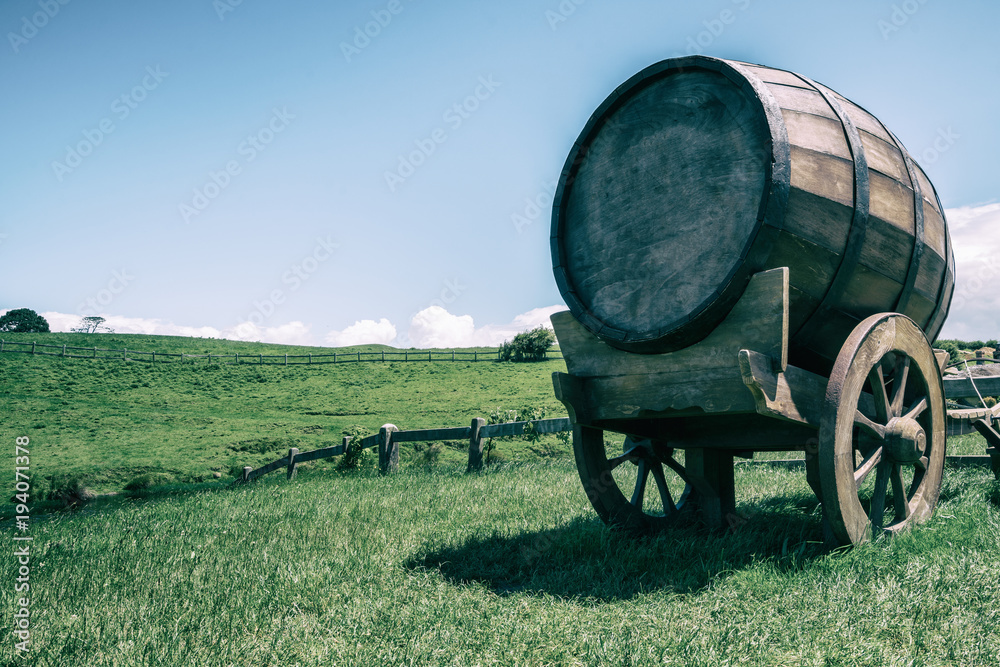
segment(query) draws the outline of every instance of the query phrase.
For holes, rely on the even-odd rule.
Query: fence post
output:
[[[482,430],[486,423],[485,418],[473,418],[471,424],[471,432],[469,446],[469,456],[467,469],[467,473],[482,470],[483,444],[483,439],[481,435]]]
[[[289,481],[295,478],[297,472],[295,459],[300,451],[295,447],[289,449],[288,457],[287,478]]]
[[[32,347],[31,354],[35,354],[35,346],[36,344],[33,340],[32,345]]]
[[[125,348],[124,347],[123,352],[122,360],[127,360],[127,348]]]
[[[247,483],[249,480],[249,476],[252,471],[253,470],[251,466],[246,466],[243,468],[242,481]]]
[[[3,340],[0,340],[0,352],[3,352],[4,342]]]
[[[394,424],[385,424],[380,428],[378,441],[379,455],[379,465],[380,473],[384,475],[398,472],[399,464],[399,460],[398,443],[392,441],[392,433],[399,430]]]
[[[93,353],[93,358],[96,358],[96,355],[97,349],[95,345]]]
[[[309,360],[308,362],[311,366],[312,362],[312,355],[310,352],[308,356]]]
[[[284,365],[287,366],[288,364],[288,355],[289,354],[285,353],[284,358]]]
[[[981,366],[986,363],[982,360],[986,357],[984,351],[980,349],[975,351],[976,363],[977,366]]]
[[[62,352],[61,356],[65,357],[66,355],[66,345],[65,343],[62,347]]]
[[[235,353],[235,360],[234,364],[237,365],[239,364],[239,353]]]
[[[381,352],[381,360],[384,364],[385,358],[385,353],[383,349]],[[2,348],[0,348],[0,351],[2,351]]]
[[[155,363],[155,352],[156,351],[152,352],[152,356],[151,361],[153,363]]]

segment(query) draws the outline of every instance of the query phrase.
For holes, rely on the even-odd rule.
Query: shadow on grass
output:
[[[823,544],[818,502],[801,494],[758,502],[746,522],[734,529],[714,532],[695,526],[671,529],[655,537],[637,538],[605,526],[597,517],[575,519],[554,529],[476,537],[456,545],[427,545],[404,564],[410,569],[439,571],[452,584],[482,583],[499,595],[526,593],[607,602],[626,600],[646,592],[667,590],[682,594],[697,594],[723,578],[731,576],[765,560],[778,571],[793,572],[830,551]]]

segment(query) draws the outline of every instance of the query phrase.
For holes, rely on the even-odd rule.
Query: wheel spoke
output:
[[[856,469],[854,475],[856,485],[860,486],[867,477],[873,468],[878,465],[881,460],[882,448],[878,446]]]
[[[636,462],[641,460],[644,458],[642,448],[637,445],[621,455],[608,460],[608,469],[613,470],[624,463],[629,461]]]
[[[868,377],[872,388],[876,415],[876,419],[883,422],[887,422],[889,418],[888,414],[889,410],[889,401],[885,386],[885,382],[881,366],[878,362],[869,373]]]
[[[855,410],[855,414],[854,421],[856,425],[864,429],[869,433],[881,440],[884,440],[885,436],[885,427],[874,422],[867,417],[859,410]]]
[[[911,419],[915,419],[928,408],[927,396],[923,397],[915,404],[910,409],[906,414],[905,417]]]
[[[910,364],[910,358],[907,356],[902,356],[897,361],[893,377],[893,394],[890,405],[891,415],[897,417],[901,415],[903,402]]]
[[[902,478],[902,469],[900,464],[893,463],[890,477],[892,485],[893,498],[895,513],[895,520],[900,521],[907,519],[910,514],[910,509],[904,486],[904,482]]]
[[[650,467],[660,495],[663,507],[664,514],[669,514],[676,511],[676,506],[672,498],[667,485],[662,465],[657,463]]]
[[[877,466],[875,485],[871,500],[869,516],[872,527],[872,532],[873,536],[883,528],[885,505],[889,476],[889,469],[890,465],[886,462],[882,462],[882,464]]]
[[[672,454],[662,461],[681,478],[687,485],[691,485],[691,481],[684,467],[679,462],[674,459]]]
[[[645,460],[639,460],[636,483],[630,503],[635,507],[641,510],[643,505],[645,488],[649,473],[649,466]]]

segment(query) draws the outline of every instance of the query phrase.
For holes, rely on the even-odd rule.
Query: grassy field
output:
[[[96,361],[0,354],[0,399],[11,452],[16,436],[29,435],[34,486],[67,474],[107,494],[74,510],[59,510],[52,503],[33,508],[31,577],[32,651],[27,660],[15,657],[12,638],[0,644],[0,664],[67,665],[881,665],[1000,665],[1000,486],[986,469],[946,469],[941,503],[931,522],[899,538],[831,552],[821,544],[820,510],[800,471],[738,465],[736,500],[746,523],[722,534],[686,528],[640,542],[606,529],[588,503],[565,445],[555,439],[539,444],[511,441],[498,445],[508,461],[480,475],[463,475],[466,454],[460,443],[442,444],[435,466],[425,451],[404,447],[401,474],[379,478],[371,462],[357,473],[336,472],[333,461],[304,464],[292,483],[277,473],[247,486],[229,487],[229,469],[273,460],[293,446],[306,450],[339,442],[341,431],[357,424],[373,430],[389,420],[404,428],[463,425],[495,408],[543,407],[552,417],[566,414],[552,396],[550,373],[564,368],[562,361],[527,364],[448,362],[374,363],[297,367]],[[0,586],[0,607],[13,610],[18,563],[9,547],[0,561],[8,584]],[[175,351],[231,353],[228,342],[177,339]],[[949,453],[982,453],[985,445],[977,435],[949,439]],[[176,484],[124,493],[127,482],[155,473]],[[236,344],[242,354],[275,353],[277,346]],[[108,347],[145,347],[127,336]],[[149,337],[148,347],[162,351],[172,342]]]
[[[473,417],[485,417],[495,408],[519,410],[530,407],[544,410],[547,417],[565,417],[565,410],[552,393],[551,372],[566,369],[562,360],[530,364],[455,361],[373,362],[302,366],[236,365],[207,361],[157,363],[59,358],[15,353],[0,354],[0,391],[6,434],[30,436],[34,445],[32,464],[40,490],[52,476],[75,476],[97,492],[116,492],[138,478],[155,473],[159,479],[196,483],[247,465],[257,466],[280,457],[292,446],[304,451],[339,444],[344,430],[356,425],[374,432],[385,422],[406,429],[468,425]],[[172,337],[52,334],[52,344],[113,347],[176,352],[250,355],[331,351],[327,348],[305,348]],[[403,465],[424,458],[428,450],[442,463],[464,461],[468,455],[460,441],[407,447],[401,452]],[[548,436],[532,450],[523,441],[506,442],[496,450],[510,461],[569,451],[555,436]],[[40,337],[33,334],[20,336],[26,341]],[[377,350],[372,346],[342,350]]]
[[[248,487],[199,489],[129,499],[107,498],[76,512],[52,515],[34,523],[36,557],[32,568],[33,646],[30,664],[39,665],[652,665],[1000,665],[1000,512],[994,504],[1000,490],[986,471],[948,471],[938,512],[928,524],[899,538],[832,553],[821,548],[818,509],[800,474],[744,465],[737,475],[740,508],[751,520],[737,530],[717,535],[686,529],[638,542],[609,530],[594,517],[568,460],[497,466],[485,475],[465,476],[459,468],[410,469],[390,478],[305,469],[293,484],[274,476]],[[0,662],[14,665],[11,639],[0,645]],[[12,586],[2,586],[0,604],[11,609]],[[6,581],[13,581],[15,567],[6,556]]]

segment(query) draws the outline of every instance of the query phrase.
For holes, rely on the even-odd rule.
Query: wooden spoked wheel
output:
[[[692,487],[681,461],[675,457],[675,450],[662,441],[625,438],[624,445],[613,447],[605,444],[603,430],[576,425],[573,432],[574,449],[579,473],[589,500],[599,515],[607,524],[636,533],[647,534],[655,533],[672,525],[693,505]]]
[[[819,435],[818,463],[824,513],[836,538],[841,544],[858,544],[879,533],[896,533],[930,517],[939,497],[945,450],[945,405],[940,371],[932,349],[920,328],[906,316],[890,313],[871,316],[857,326],[840,351],[828,383]]]

